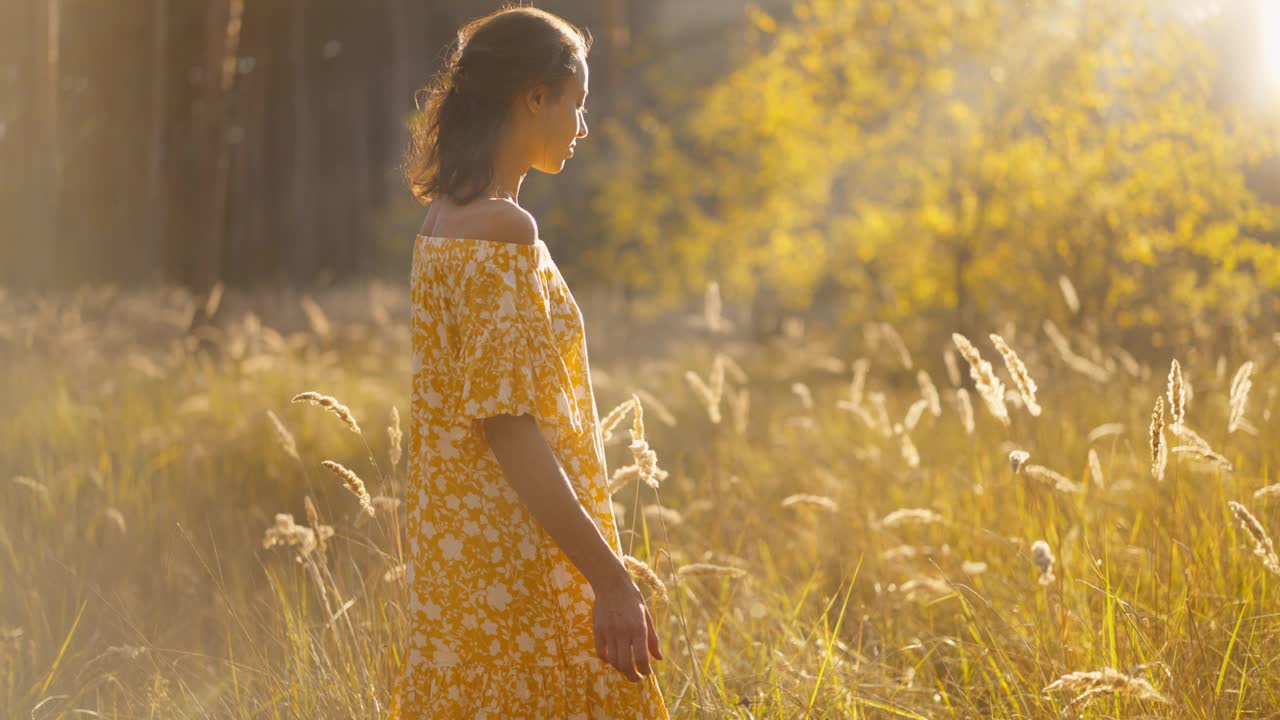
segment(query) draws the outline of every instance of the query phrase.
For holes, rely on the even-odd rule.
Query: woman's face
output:
[[[547,95],[547,102],[541,114],[542,121],[539,125],[540,142],[535,144],[540,150],[534,167],[540,171],[552,174],[558,173],[563,169],[565,161],[573,156],[576,140],[589,134],[585,118],[585,104],[588,91],[588,69],[584,60],[579,56],[575,60],[576,70],[574,75],[564,81],[558,98]]]

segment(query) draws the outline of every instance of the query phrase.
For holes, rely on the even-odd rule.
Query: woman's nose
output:
[[[576,137],[581,138],[588,136],[588,127],[585,118],[581,118],[579,121],[578,132]]]

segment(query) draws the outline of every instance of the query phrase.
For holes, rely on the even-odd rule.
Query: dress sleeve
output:
[[[564,426],[579,434],[584,428],[571,376],[558,350],[553,331],[551,299],[539,270],[539,247],[485,242],[466,267],[458,309],[460,329],[459,381],[455,416],[458,421],[478,429],[478,420],[501,414],[532,414],[541,425]]]

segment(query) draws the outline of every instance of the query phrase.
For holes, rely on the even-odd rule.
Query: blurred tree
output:
[[[1274,313],[1274,294],[1257,290],[1280,287],[1280,252],[1263,238],[1276,227],[1277,208],[1260,201],[1244,181],[1247,166],[1277,151],[1275,127],[1209,107],[1214,59],[1193,27],[1155,0],[1024,0],[805,0],[795,4],[793,20],[783,22],[752,8],[754,54],[713,87],[689,113],[640,114],[633,128],[609,127],[618,151],[597,208],[610,219],[609,243],[592,256],[597,273],[649,292],[642,312],[699,297],[708,280],[718,279],[727,297],[754,302],[757,311],[839,307],[844,320],[917,318],[965,330],[995,314],[1071,320],[1059,293],[1059,276],[1067,276],[1080,291],[1081,313],[1117,330],[1160,327],[1188,332],[1196,325],[1228,324],[1239,314]]]

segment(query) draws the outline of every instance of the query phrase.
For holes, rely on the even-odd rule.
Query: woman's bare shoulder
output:
[[[476,199],[465,206],[455,206],[443,199],[433,202],[423,226],[423,235],[504,242],[515,244],[531,245],[538,239],[538,227],[533,215],[513,202],[505,199]]]

